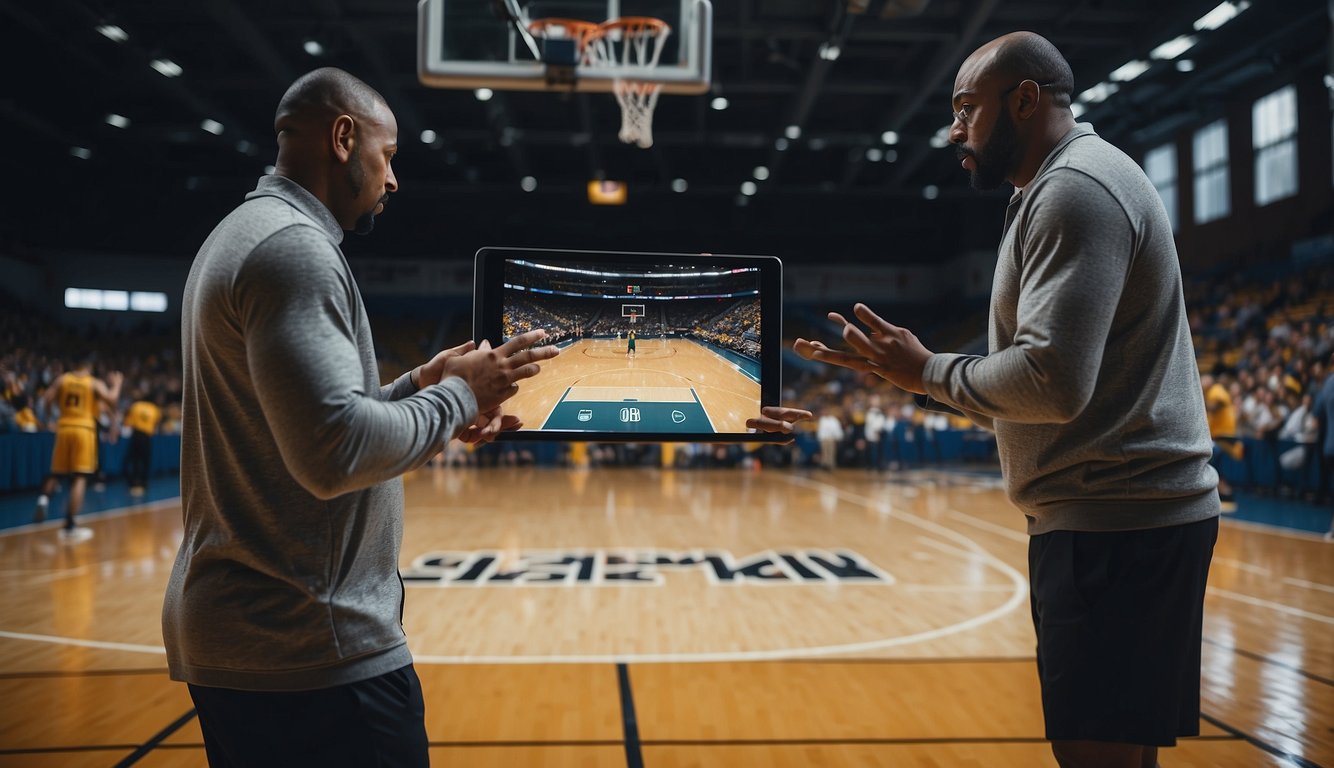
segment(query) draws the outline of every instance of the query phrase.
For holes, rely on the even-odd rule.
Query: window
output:
[[[118,311],[166,312],[168,307],[167,297],[165,293],[115,290],[87,289],[70,287],[65,289],[65,307],[70,308]]]
[[[1255,151],[1255,202],[1258,207],[1296,194],[1298,183],[1297,160],[1297,115],[1295,86],[1289,85],[1256,101],[1253,106],[1253,147]]]
[[[1160,195],[1170,221],[1173,233],[1178,231],[1179,222],[1177,196],[1177,157],[1175,144],[1166,144],[1148,151],[1145,156],[1144,167],[1147,176]]]
[[[1227,216],[1230,212],[1228,151],[1227,146],[1227,126],[1225,121],[1220,119],[1196,131],[1193,142],[1194,194],[1194,220],[1197,225]]]

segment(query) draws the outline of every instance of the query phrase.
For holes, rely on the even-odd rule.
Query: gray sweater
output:
[[[1009,497],[1027,516],[1030,535],[1056,530],[1108,531],[1150,528],[1189,523],[1218,515],[1217,475],[1208,464],[1212,449],[1182,293],[1180,270],[1170,224],[1158,195],[1137,164],[1081,123],[1060,140],[1025,190],[1017,190],[1008,207],[991,299],[988,356],[935,354],[926,363],[924,382],[929,398],[961,411],[979,425],[994,429]]]
[[[330,212],[312,194],[288,179],[269,175],[211,233],[194,260],[185,289],[182,312],[184,382],[181,471],[184,536],[170,579],[163,608],[163,630],[171,678],[200,685],[251,690],[307,690],[365,680],[411,663],[401,622],[403,591],[398,571],[404,505],[400,474],[422,464],[477,415],[476,399],[459,378],[416,390],[406,375],[381,389],[370,328],[357,286],[339,247],[343,233]]]

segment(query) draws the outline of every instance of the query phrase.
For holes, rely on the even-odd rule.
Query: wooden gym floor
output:
[[[430,469],[408,477],[403,571],[408,584],[405,624],[426,694],[433,764],[443,766],[1054,766],[1043,736],[1028,610],[1023,517],[1006,502],[994,476],[936,472],[900,473],[625,469]],[[159,627],[160,600],[181,534],[178,502],[171,499],[87,518],[97,536],[85,544],[61,545],[52,522],[0,534],[0,766],[203,766],[202,738],[184,685],[167,680]],[[1225,520],[1216,551],[1206,611],[1201,735],[1161,754],[1163,767],[1334,765],[1334,547],[1319,537]]]
[[[746,433],[745,421],[759,411],[760,384],[742,373],[735,365],[700,344],[686,339],[645,338],[637,340],[634,358],[627,355],[627,339],[579,340],[563,349],[558,357],[543,363],[541,376],[526,383],[506,405],[506,412],[521,416],[527,428],[540,428],[562,399],[590,399],[617,403],[630,396],[642,401],[690,401],[693,390],[716,433]]]

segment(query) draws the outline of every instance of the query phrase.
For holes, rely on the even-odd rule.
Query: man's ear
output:
[[[330,129],[331,133],[332,147],[335,158],[341,163],[346,163],[351,156],[356,140],[355,132],[356,128],[354,119],[348,115],[344,114],[338,116],[333,122]]]
[[[1019,97],[1018,108],[1018,118],[1027,119],[1033,115],[1037,108],[1040,96],[1040,87],[1035,81],[1025,80],[1017,88]]]

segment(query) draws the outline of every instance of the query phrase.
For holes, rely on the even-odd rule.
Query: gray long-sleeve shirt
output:
[[[306,690],[356,682],[402,667],[411,661],[401,623],[403,592],[398,570],[403,508],[401,473],[423,463],[478,414],[475,398],[462,380],[452,379],[417,390],[406,375],[381,389],[370,328],[360,294],[339,247],[343,231],[320,200],[291,180],[269,175],[207,238],[192,266],[183,298],[182,323],[184,376],[181,474],[184,534],[163,605],[163,630],[171,677],[194,684],[252,690]]]
[[[960,411],[982,426],[994,429],[1009,497],[1027,515],[1031,535],[1059,529],[1093,531],[1129,530],[1182,524],[1218,516],[1217,475],[1209,465],[1211,445],[1182,293],[1180,271],[1170,224],[1155,189],[1132,160],[1080,123],[1057,144],[1026,189],[1016,191],[1008,207],[991,300],[988,356],[935,354],[926,362],[923,383],[930,398]]]

